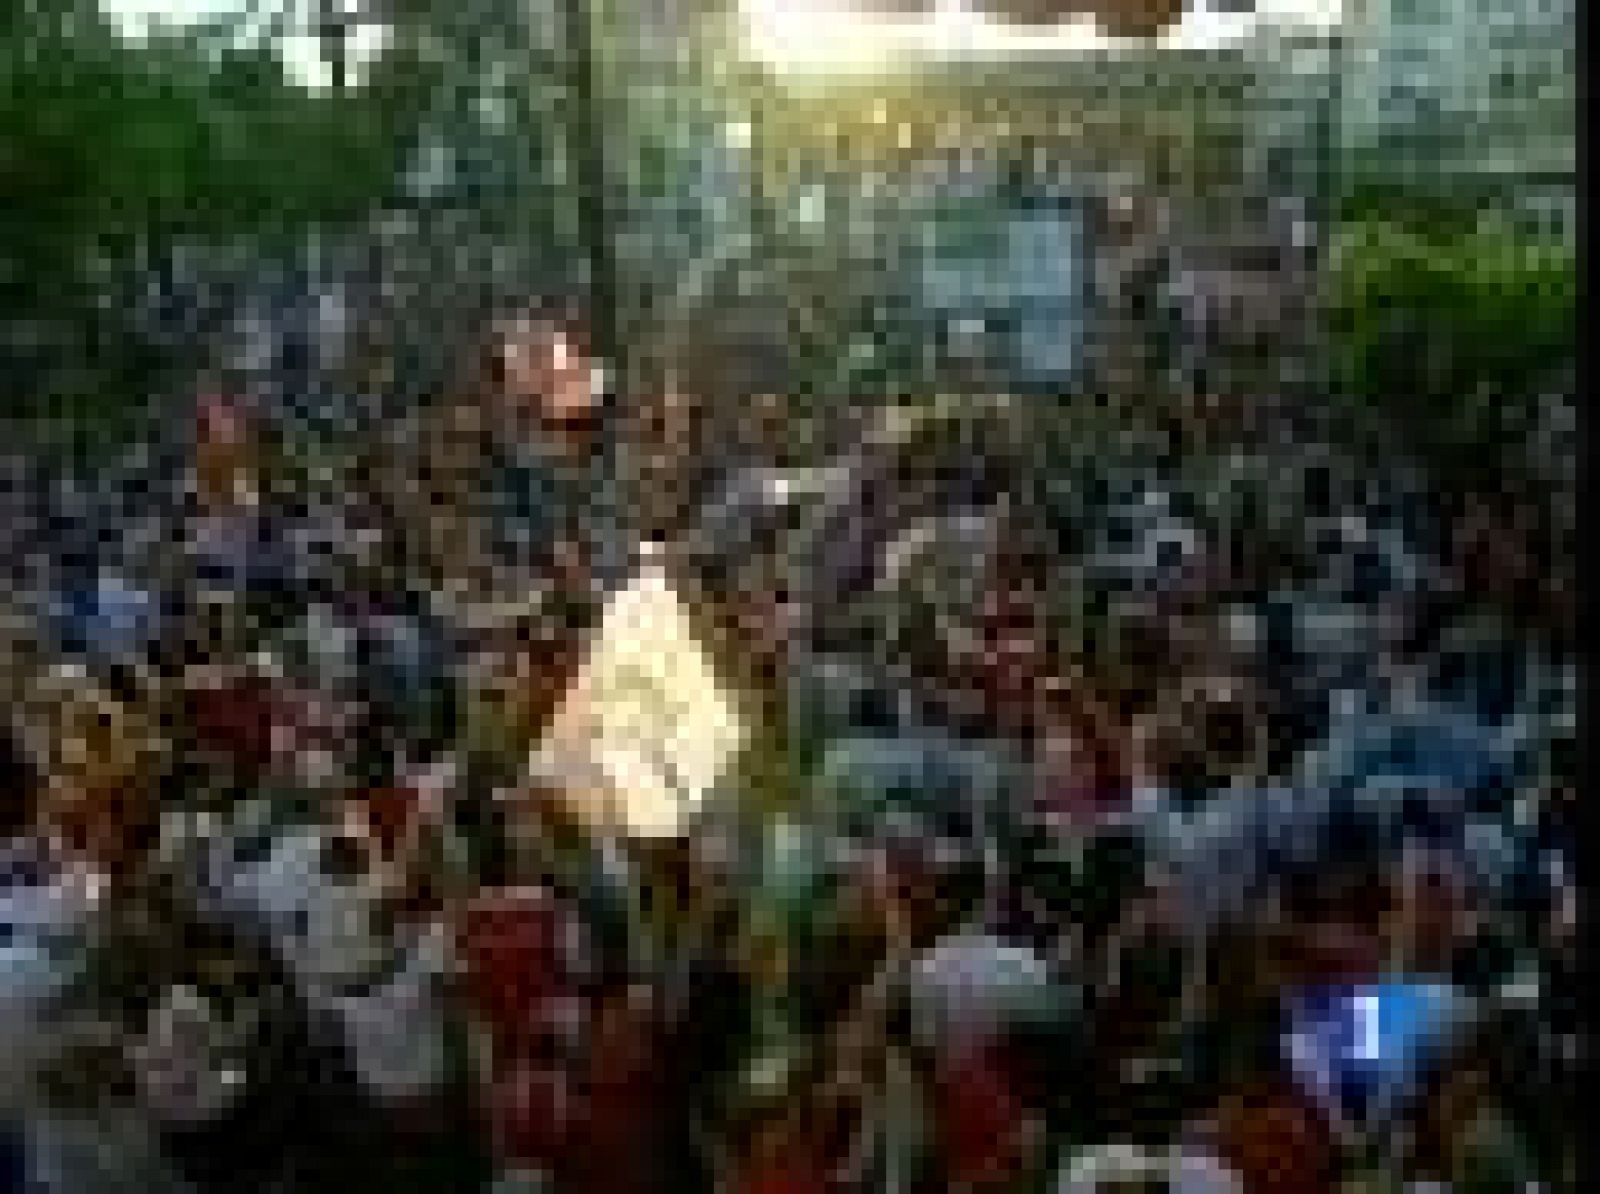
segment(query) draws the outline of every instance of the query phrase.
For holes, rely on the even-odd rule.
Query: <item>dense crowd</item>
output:
[[[198,387],[191,435],[172,461],[144,460],[142,493],[109,472],[8,519],[13,595],[6,617],[0,923],[0,1189],[58,1194],[374,1190],[1076,1191],[1150,1185],[1190,1191],[1571,1189],[1574,892],[1569,868],[1575,661],[1517,594],[1495,606],[1479,578],[1511,564],[1463,556],[1424,481],[1308,443],[1184,455],[1037,425],[1002,403],[863,420],[845,448],[802,469],[756,453],[694,461],[693,499],[663,544],[641,550],[579,323],[544,309],[495,320],[455,384],[343,436],[302,437],[223,370]],[[529,766],[622,590],[660,569],[747,725],[746,743],[680,825],[644,836],[590,815],[591,777]]]

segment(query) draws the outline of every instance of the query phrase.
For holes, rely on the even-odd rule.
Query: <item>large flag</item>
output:
[[[532,761],[532,777],[553,789],[572,817],[593,830],[644,839],[677,837],[746,742],[750,730],[730,690],[716,676],[709,654],[696,639],[687,611],[660,561],[648,560],[631,585],[614,596],[603,617],[593,649],[562,702]]]

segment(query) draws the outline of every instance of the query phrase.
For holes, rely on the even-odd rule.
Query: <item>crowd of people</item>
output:
[[[1569,862],[1575,660],[1515,602],[1493,608],[1431,517],[1437,497],[1403,471],[1303,443],[1189,456],[1037,426],[1010,406],[975,401],[870,420],[820,463],[698,446],[669,536],[642,550],[598,366],[572,313],[548,304],[495,315],[453,385],[314,450],[224,370],[204,380],[181,461],[75,533],[56,510],[11,533],[15,598],[4,614],[0,923],[0,1189],[60,1194],[374,1190],[1086,1191],[1130,1186],[1241,1193],[1571,1189],[1574,897]],[[661,569],[748,727],[743,748],[672,831],[639,835],[583,815],[590,778],[529,768],[620,594],[648,568]]]

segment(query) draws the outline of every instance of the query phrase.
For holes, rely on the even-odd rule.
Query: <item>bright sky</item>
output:
[[[1114,45],[1085,20],[1052,30],[1012,28],[972,14],[961,0],[944,0],[936,17],[914,19],[864,16],[846,0],[741,0],[750,47],[755,56],[779,68],[798,72],[864,69],[890,62],[937,61],[1098,50]],[[1257,14],[1217,13],[1206,0],[1192,0],[1190,12],[1167,36],[1168,44],[1187,47],[1221,46],[1248,37],[1262,23],[1330,24],[1336,21],[1343,0],[1257,0]],[[178,25],[252,10],[266,16],[287,10],[300,30],[310,27],[308,18],[321,0],[100,0],[127,33],[136,35],[154,20]],[[301,32],[282,36],[279,46],[291,75],[311,86],[326,84],[328,68],[321,62],[315,37]],[[383,30],[369,25],[354,32],[350,51],[353,70],[382,47]]]
[[[289,75],[304,85],[318,87],[330,83],[330,70],[321,58],[317,37],[305,31],[313,28],[311,19],[321,6],[321,0],[99,0],[103,8],[128,36],[139,36],[154,25],[165,24],[179,28],[209,20],[247,14],[246,32],[263,28],[272,18],[286,14],[288,26],[295,31],[280,36],[277,44]],[[352,70],[358,72],[362,64],[382,49],[384,33],[380,26],[357,26],[350,36],[349,59]]]
[[[1087,17],[1051,29],[1014,26],[971,12],[964,0],[942,0],[933,17],[864,16],[847,0],[742,0],[747,38],[756,57],[776,67],[797,72],[866,69],[891,63],[989,59],[1041,54],[1103,51],[1119,44],[1103,36]],[[1221,47],[1245,39],[1263,25],[1329,25],[1337,22],[1342,0],[1257,0],[1255,14],[1214,12],[1207,0],[1192,0],[1183,20],[1164,36],[1164,44],[1187,48]]]

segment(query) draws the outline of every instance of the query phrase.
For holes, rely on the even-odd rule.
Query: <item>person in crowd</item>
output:
[[[412,566],[440,590],[457,590],[470,604],[521,597],[525,600],[548,584],[574,594],[588,585],[586,575],[602,555],[590,503],[594,484],[605,480],[602,423],[604,377],[586,346],[581,322],[553,301],[489,317],[474,355],[460,376],[425,406],[402,432],[403,444],[383,444],[384,459],[372,461],[382,498],[415,556]]]
[[[7,733],[0,733],[0,1181],[53,1171],[51,1193],[478,1189],[524,1181],[567,1192],[1092,1189],[1145,1180],[1202,1192],[1328,1194],[1374,1169],[1460,1187],[1559,1171],[1571,1114],[1556,1104],[1572,965],[1570,671],[1558,642],[1525,643],[1468,592],[1537,554],[1469,534],[1454,562],[1379,487],[1332,481],[1329,460],[1273,480],[1270,536],[1170,460],[1074,464],[1067,489],[1035,475],[990,412],[917,421],[851,445],[838,469],[738,471],[708,509],[701,494],[731,469],[669,460],[660,521],[690,534],[655,548],[721,678],[755,698],[752,742],[681,834],[644,843],[588,825],[527,761],[582,667],[597,614],[645,553],[627,540],[607,387],[581,317],[557,302],[489,311],[462,374],[350,452],[343,495],[273,490],[264,428],[220,380],[197,405],[186,511],[195,550],[162,576],[85,550],[51,582],[62,592],[6,675]],[[148,1137],[147,1156],[78,1170],[88,1123]],[[662,403],[655,448],[717,436],[694,403]],[[741,455],[774,457],[782,404],[767,401]],[[1531,600],[1527,577],[1508,577],[1507,602]],[[1243,547],[1300,538],[1299,554]]]
[[[85,885],[66,882],[48,845],[40,815],[44,796],[35,763],[9,726],[0,738],[0,789],[4,792],[0,815],[0,916],[5,930],[1,951],[7,962],[0,970],[4,993],[3,1025],[4,1039],[0,1051],[7,1059],[0,1109],[15,1147],[20,1148],[12,1118],[25,1108],[30,1090],[29,1076],[40,1034],[40,1014],[68,977],[61,964],[66,954],[54,948],[52,938],[69,935],[87,909]]]

